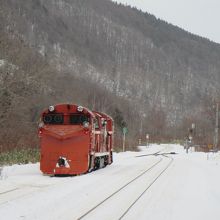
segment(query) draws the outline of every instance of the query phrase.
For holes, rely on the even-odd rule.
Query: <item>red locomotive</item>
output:
[[[76,175],[85,173],[105,166],[113,162],[112,153],[114,127],[112,118],[106,114],[90,110],[81,106],[70,104],[60,104],[55,106],[51,106],[41,114],[41,121],[39,125],[39,132],[41,152],[40,167],[41,171],[45,174],[54,175]]]

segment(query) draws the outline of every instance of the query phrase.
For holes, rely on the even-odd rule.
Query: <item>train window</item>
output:
[[[98,119],[95,119],[95,129],[99,129],[99,126]]]
[[[63,114],[46,114],[43,116],[43,120],[45,124],[63,124],[64,120],[64,118]]]
[[[103,119],[102,120],[102,125],[103,127],[107,125],[107,120]]]
[[[76,125],[83,124],[83,122],[89,122],[89,117],[87,115],[81,114],[73,114],[71,115],[70,116],[70,124],[75,124]]]

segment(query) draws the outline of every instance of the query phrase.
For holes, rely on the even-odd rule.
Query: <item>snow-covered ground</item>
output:
[[[1,219],[8,220],[24,219],[29,220],[35,219],[44,220],[57,220],[55,219],[72,220],[77,219],[89,210],[136,177],[142,174],[138,179],[134,181],[86,216],[82,219],[112,219],[110,220],[119,219],[122,215],[122,219],[177,220],[208,220],[220,220],[220,153],[200,153],[190,152],[186,154],[182,146],[176,145],[151,145],[147,148],[143,146],[140,148],[141,152],[135,152],[115,153],[113,164],[97,171],[84,175],[73,177],[51,177],[42,175],[39,169],[39,164],[16,165],[0,169],[0,213]],[[178,154],[164,155],[148,155],[159,151],[161,152],[175,152]],[[123,217],[123,215],[127,209],[142,193],[142,196],[131,208]],[[147,155],[149,156],[137,157],[141,155]],[[170,164],[167,170],[164,169]]]

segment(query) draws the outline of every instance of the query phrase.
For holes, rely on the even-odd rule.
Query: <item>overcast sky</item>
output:
[[[154,15],[158,18],[160,18],[168,22],[178,26],[192,33],[208,38],[213,41],[220,43],[220,0],[113,0],[115,1],[129,4]]]

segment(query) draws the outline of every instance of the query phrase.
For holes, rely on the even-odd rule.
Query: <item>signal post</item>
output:
[[[123,127],[122,131],[123,135],[123,152],[125,152],[125,143],[126,135],[128,132],[128,128],[127,127]]]

